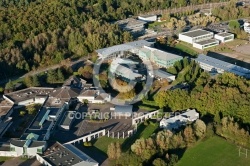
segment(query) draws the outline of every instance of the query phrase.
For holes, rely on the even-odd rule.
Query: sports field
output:
[[[250,164],[250,151],[248,151],[248,158],[244,158],[246,156],[242,154],[239,158],[239,150],[237,146],[224,140],[224,139],[215,136],[213,137],[208,139],[204,141],[198,143],[193,147],[187,149],[178,163],[177,166],[189,166],[187,165],[194,166],[249,166]]]

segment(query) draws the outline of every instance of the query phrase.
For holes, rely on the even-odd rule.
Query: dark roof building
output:
[[[99,164],[94,160],[84,153],[82,152],[74,146],[70,144],[65,144],[63,145],[57,142],[48,147],[48,149],[42,154],[44,155],[37,155],[37,160],[44,165],[55,166],[63,166],[67,165],[74,166],[98,166]]]

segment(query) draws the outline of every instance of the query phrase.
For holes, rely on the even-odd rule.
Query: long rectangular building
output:
[[[154,42],[149,42],[145,40],[137,40],[139,41],[135,41],[122,44],[109,47],[96,50],[96,51],[98,54],[99,59],[112,59],[118,57],[122,57],[126,52],[126,51],[134,53],[138,53],[140,48],[142,48],[144,46],[153,46],[154,44]]]
[[[199,29],[195,29],[197,30],[187,31],[189,32],[184,32],[179,34],[179,40],[192,44],[198,42],[210,39],[212,39],[214,35],[213,32],[210,32],[205,30]]]
[[[234,74],[248,78],[250,78],[250,70],[233,64],[217,59],[201,54],[197,57],[199,58],[194,59],[196,62],[200,64],[201,68],[207,71],[215,72],[219,73],[228,72],[234,73]]]

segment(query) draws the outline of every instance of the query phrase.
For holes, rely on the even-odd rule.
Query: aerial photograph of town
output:
[[[6,166],[250,166],[250,0],[0,0],[0,166]]]

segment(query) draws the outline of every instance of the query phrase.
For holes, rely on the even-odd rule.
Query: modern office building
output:
[[[173,66],[176,61],[179,61],[183,59],[183,57],[168,52],[162,51],[158,49],[152,48],[146,46],[142,48],[141,48],[138,55],[139,55],[140,58],[144,60],[149,60],[156,64],[157,66],[167,68],[171,66]]]
[[[229,72],[234,73],[234,74],[248,78],[250,78],[250,70],[233,64],[226,62],[204,55],[203,56],[202,54],[197,57],[199,58],[194,59],[196,62],[200,64],[201,68],[207,71],[212,72],[218,73]]]
[[[198,42],[210,39],[212,39],[214,36],[213,32],[210,32],[205,30],[199,29],[195,29],[197,30],[193,30],[186,32],[180,33],[179,36],[179,40],[192,44]]]
[[[149,22],[153,22],[157,21],[157,15],[145,15],[141,16],[138,16],[138,19],[142,21]]]
[[[139,41],[135,41],[122,44],[109,47],[96,50],[96,51],[98,54],[99,59],[103,60],[106,59],[111,59],[119,57],[122,57],[129,53],[139,54],[139,49],[143,47],[144,46],[150,46],[148,47],[154,46],[154,42],[149,42],[145,40],[137,40]]]
[[[218,40],[222,43],[228,42],[234,40],[234,34],[229,33],[225,32],[223,33],[221,33],[215,34],[214,38]]]
[[[175,75],[173,75],[169,73],[159,69],[155,70],[154,69],[152,74],[150,73],[151,76],[154,77],[159,80],[165,79],[171,82],[175,80]]]
[[[193,47],[203,50],[204,49],[218,45],[219,45],[219,40],[213,39],[207,39],[209,40],[198,41],[200,42],[195,42],[193,43]]]

